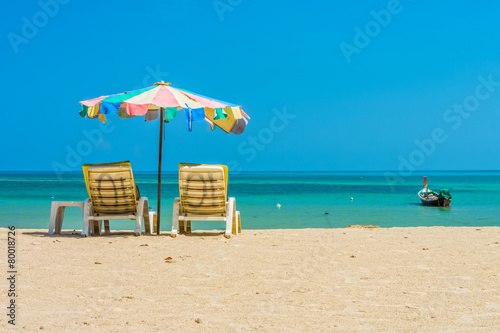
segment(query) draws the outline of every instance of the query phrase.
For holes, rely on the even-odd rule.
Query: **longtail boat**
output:
[[[423,177],[424,183],[424,188],[417,193],[417,194],[423,205],[430,206],[439,206],[446,207],[450,206],[450,202],[452,201],[451,196],[449,193],[449,190],[445,189],[440,190],[439,194],[427,188],[427,177],[425,176]]]

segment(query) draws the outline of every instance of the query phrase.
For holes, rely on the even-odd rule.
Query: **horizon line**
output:
[[[253,172],[262,173],[277,173],[281,172],[286,173],[332,173],[336,172],[347,173],[359,173],[357,172],[374,173],[389,172],[400,173],[400,170],[243,170],[239,171],[229,170],[229,172],[249,173]],[[416,170],[411,173],[437,172],[500,172],[500,169],[458,169],[454,170],[436,169],[432,170],[430,169],[428,170]],[[38,172],[47,173],[57,173],[56,171],[50,170],[0,170],[0,173],[10,173],[23,172],[25,173],[30,172],[34,173]],[[158,173],[158,170],[133,170],[135,172]],[[64,171],[63,173],[78,173],[83,172],[80,170]],[[169,173],[178,172],[178,170],[162,170],[162,173]]]

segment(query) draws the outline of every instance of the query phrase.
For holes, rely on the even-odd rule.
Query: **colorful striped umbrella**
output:
[[[188,122],[189,131],[192,131],[192,121],[205,121],[209,123],[213,131],[217,126],[227,133],[239,134],[243,133],[250,118],[239,106],[197,94],[186,90],[173,87],[169,84],[162,81],[150,87],[118,94],[104,96],[80,102],[82,106],[80,113],[81,117],[96,118],[106,123],[106,115],[117,114],[122,118],[131,118],[137,116],[145,116],[145,120],[155,120],[160,112],[160,133],[158,175],[157,235],[160,231],[161,176],[163,123],[175,118],[179,111],[183,111]]]

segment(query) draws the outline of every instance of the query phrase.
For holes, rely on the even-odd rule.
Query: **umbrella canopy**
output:
[[[160,234],[161,171],[162,151],[163,123],[175,118],[179,111],[183,111],[188,122],[189,131],[192,131],[192,121],[208,121],[213,131],[217,126],[227,133],[240,134],[244,131],[250,117],[242,110],[240,106],[211,98],[182,89],[172,87],[170,83],[162,82],[156,83],[152,86],[137,90],[112,95],[108,95],[79,102],[82,106],[80,113],[81,117],[96,118],[106,123],[106,115],[117,114],[122,118],[131,118],[137,116],[145,116],[145,120],[155,120],[160,114],[160,134],[158,180],[157,233]]]
[[[104,122],[107,114],[117,114],[123,118],[128,118],[146,115],[146,120],[151,120],[156,119],[157,111],[162,108],[166,108],[166,119],[173,119],[176,115],[178,111],[184,110],[188,121],[190,130],[192,121],[201,121],[205,120],[214,125],[219,127],[227,133],[241,134],[245,129],[249,116],[237,105],[217,100],[207,97],[185,90],[172,87],[169,83],[160,82],[150,87],[128,92],[112,95],[103,96],[85,101],[81,101],[82,106],[81,117],[98,118]]]

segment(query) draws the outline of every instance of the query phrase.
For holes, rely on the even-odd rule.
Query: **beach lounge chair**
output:
[[[228,180],[228,170],[227,166],[221,165],[211,165],[179,164],[179,187],[180,197],[175,198],[173,206],[172,231],[172,236],[175,237],[178,233],[180,227],[185,232],[191,231],[191,221],[226,221],[225,236],[228,239],[232,233],[237,235],[241,230],[241,225],[240,212],[236,210],[235,198],[227,198]]]
[[[144,219],[146,233],[151,233],[151,228],[148,207],[148,199],[145,197],[140,197],[138,189],[135,183],[130,161],[98,164],[87,164],[83,165],[83,171],[86,185],[89,197],[84,204],[84,210],[82,236],[89,236],[89,233],[100,234],[102,220],[105,223],[106,231],[109,231],[109,220],[117,220],[130,219],[136,221],[134,235],[140,235],[142,228],[142,220]]]

